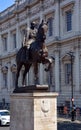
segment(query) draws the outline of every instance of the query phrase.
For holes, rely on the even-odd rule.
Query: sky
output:
[[[0,12],[4,10],[13,4],[14,4],[14,1],[16,0],[0,0]]]

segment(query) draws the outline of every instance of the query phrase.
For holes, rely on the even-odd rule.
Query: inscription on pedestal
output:
[[[45,115],[49,112],[50,108],[50,101],[49,103],[48,99],[43,99],[41,102],[41,109],[45,116],[47,116]]]

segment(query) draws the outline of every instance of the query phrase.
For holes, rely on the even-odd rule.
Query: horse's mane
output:
[[[44,42],[44,41],[46,37],[44,33],[44,29],[42,28],[43,24],[43,22],[39,25],[36,38],[36,41],[43,42]]]

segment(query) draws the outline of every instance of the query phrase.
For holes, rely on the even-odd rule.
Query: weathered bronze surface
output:
[[[14,88],[16,89],[12,92],[17,93],[30,93],[35,91],[36,92],[40,92],[38,91],[43,92],[48,92],[49,90],[49,89],[48,85],[29,85],[31,86],[20,87]]]
[[[46,34],[46,33],[48,26],[46,22],[42,21],[40,25],[39,26],[36,37],[35,41],[31,43],[29,49],[25,46],[23,47],[21,47],[16,56],[17,67],[16,82],[15,88],[17,89],[18,87],[18,80],[20,72],[21,69],[24,64],[25,69],[23,75],[22,83],[23,87],[25,85],[24,82],[26,74],[28,73],[32,64],[33,64],[34,68],[34,72],[35,78],[34,83],[35,85],[38,84],[38,65],[39,63],[46,64],[48,65],[46,69],[45,67],[45,71],[51,70],[50,69],[52,62],[52,58],[49,58],[48,55],[48,50],[45,44]]]

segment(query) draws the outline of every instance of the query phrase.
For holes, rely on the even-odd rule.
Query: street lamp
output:
[[[74,121],[75,119],[74,120],[75,116],[74,105],[74,101],[73,88],[73,61],[74,57],[73,52],[69,51],[71,52],[67,53],[69,55],[71,59],[71,96],[72,108],[71,116],[71,120]]]

